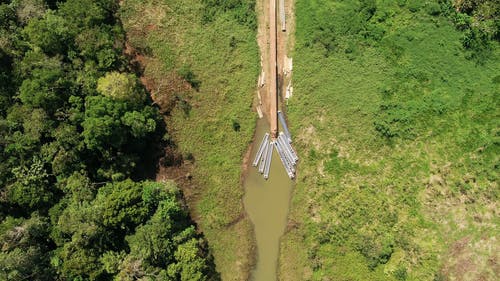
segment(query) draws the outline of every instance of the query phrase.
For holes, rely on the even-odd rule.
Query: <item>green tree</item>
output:
[[[2,245],[0,252],[0,280],[53,280],[54,273],[49,262],[50,257],[48,252],[47,237],[50,230],[50,226],[46,220],[34,214],[30,219],[15,219],[11,217],[6,218],[0,225],[0,245]]]
[[[121,101],[126,101],[130,102],[134,104],[139,104],[143,102],[145,97],[144,93],[140,89],[137,82],[137,78],[133,74],[129,74],[116,72],[110,72],[103,77],[99,78],[97,88],[98,92],[105,96],[110,97],[116,100]]]
[[[132,135],[137,138],[141,138],[145,137],[149,133],[153,133],[156,129],[156,119],[150,118],[153,113],[146,107],[142,112],[134,111],[130,112],[126,112],[122,118],[122,121],[124,125],[129,127]]]
[[[154,216],[144,225],[138,227],[134,235],[126,238],[131,251],[131,255],[143,261],[148,265],[158,267],[164,267],[174,261],[174,252],[178,242],[174,240],[177,234],[189,225],[187,223],[187,218],[175,198],[170,198],[161,202]],[[148,245],[148,247],[143,247],[143,245]]]
[[[68,20],[71,25],[71,28],[76,30],[81,29],[86,29],[93,26],[101,24],[110,16],[109,11],[104,9],[99,3],[104,1],[84,0],[70,0],[63,2],[59,5],[58,14]]]
[[[50,57],[44,53],[40,48],[34,48],[36,49],[26,51],[23,56],[21,61],[17,63],[16,69],[24,79],[33,77],[37,78],[39,77],[43,77],[43,69],[51,71],[53,73],[58,74],[55,76],[60,77],[62,73],[61,72],[64,66],[61,56],[56,56]],[[40,71],[37,74],[32,72],[36,70]]]
[[[85,118],[82,124],[83,130],[82,134],[86,146],[89,150],[100,153],[98,160],[101,166],[98,170],[99,177],[121,179],[132,173],[141,153],[146,149],[147,140],[152,138],[156,130],[159,117],[157,110],[147,106],[144,107],[140,104],[132,104],[128,102],[114,99],[107,96],[98,95],[86,98],[86,105]]]
[[[51,136],[55,139],[50,144],[53,157],[47,162],[52,161],[52,172],[57,176],[67,176],[71,175],[75,171],[83,170],[85,167],[84,163],[81,158],[85,146],[82,138],[76,126],[64,123],[51,131]]]
[[[200,240],[193,238],[178,246],[175,255],[176,263],[169,266],[168,271],[169,275],[176,280],[187,281],[197,281],[208,280],[210,276],[206,274],[209,269],[207,262],[206,257],[202,256],[202,252],[200,250]]]
[[[92,150],[106,150],[110,147],[119,148],[125,143],[126,136],[125,132],[122,128],[121,118],[128,109],[128,105],[125,103],[120,101],[116,101],[106,96],[95,96],[86,98],[86,104],[85,119],[82,124],[84,130],[82,134],[88,148]]]
[[[7,187],[7,192],[10,202],[14,203],[28,210],[34,210],[40,208],[47,208],[54,196],[49,183],[48,175],[41,160],[37,158],[34,158],[30,167],[17,167],[12,170],[15,177],[15,182]]]
[[[104,71],[107,70],[113,69],[119,57],[118,53],[119,51],[114,48],[115,40],[114,35],[110,27],[104,26],[100,26],[84,30],[76,36],[75,42],[80,53],[80,56],[87,60],[91,60],[97,63],[96,67]]]
[[[100,261],[99,250],[91,248],[83,247],[77,242],[71,241],[72,242],[65,243],[62,248],[58,252],[59,256],[54,258],[59,266],[58,269],[61,273],[62,277],[72,280],[98,280],[102,277],[104,270]]]
[[[27,24],[30,20],[35,19],[42,18],[45,13],[47,9],[45,2],[42,0],[21,0],[14,2],[18,19],[22,25]]]
[[[0,85],[0,114],[5,113],[7,108],[11,105],[13,101],[12,97],[14,96],[15,90],[11,67],[12,63],[12,59],[0,46],[0,81],[3,81]],[[0,38],[2,35],[0,32]]]
[[[19,96],[22,103],[30,107],[40,107],[44,109],[49,113],[54,113],[57,109],[62,107],[67,97],[69,84],[65,74],[61,68],[57,68],[42,67],[33,70],[30,78],[24,80],[19,90]]]
[[[23,31],[29,42],[33,47],[38,46],[46,53],[50,55],[62,54],[71,46],[72,32],[76,32],[70,29],[66,20],[66,19],[58,15],[54,11],[50,11],[45,14],[43,18],[30,20],[28,24]]]
[[[30,139],[38,142],[43,136],[49,132],[52,126],[51,125],[52,121],[48,117],[44,110],[37,108],[28,113],[23,123],[23,130],[25,135]]]
[[[71,279],[78,278],[97,280],[104,277],[105,269],[103,255],[110,250],[116,250],[123,248],[123,238],[129,230],[125,229],[129,221],[140,216],[135,216],[136,204],[140,204],[140,192],[133,192],[141,185],[129,181],[106,185],[100,189],[95,199],[93,195],[94,191],[88,178],[80,174],[75,174],[68,179],[64,189],[67,193],[67,205],[56,219],[55,230],[52,234],[59,247],[54,258],[56,267],[63,277]],[[135,225],[129,227],[135,228]]]
[[[138,225],[146,220],[149,212],[147,207],[142,200],[142,185],[126,179],[125,181],[109,184],[99,189],[98,193],[94,202],[93,203],[95,208],[99,210],[101,215],[100,222],[103,226],[120,231],[124,230],[129,231],[133,230]]]
[[[15,10],[14,10],[12,6],[7,4],[8,3],[4,3],[0,4],[0,28],[8,29],[12,26],[15,26],[16,16]]]
[[[204,248],[203,242],[199,237],[194,227],[190,222],[187,212],[181,206],[177,198],[177,190],[172,186],[167,186],[168,190],[160,189],[162,184],[144,182],[143,199],[151,206],[158,201],[158,206],[154,214],[148,222],[142,225],[138,226],[134,234],[126,238],[130,251],[129,257],[122,264],[119,276],[128,277],[148,273],[156,276],[160,280],[207,280],[215,275],[211,270],[210,258]],[[131,263],[135,263],[141,267],[132,273],[130,269]]]
[[[168,280],[177,279],[181,276],[203,276],[206,253],[185,209],[179,201],[179,191],[171,184],[123,180],[129,176],[137,176],[136,165],[147,151],[154,150],[151,141],[158,130],[161,119],[158,110],[147,104],[147,95],[134,74],[126,72],[128,63],[122,53],[124,34],[121,25],[115,16],[118,3],[113,0],[16,0],[0,2],[0,186],[0,280],[135,280],[146,277]],[[195,239],[191,251],[198,247],[199,262],[193,258],[188,259],[198,265],[187,272],[182,264],[178,248],[191,239]],[[179,264],[171,278],[167,271],[170,264]]]

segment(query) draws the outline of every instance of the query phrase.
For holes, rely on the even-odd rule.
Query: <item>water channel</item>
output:
[[[288,177],[275,149],[273,149],[273,153],[270,172],[269,179],[265,180],[255,167],[249,167],[244,183],[245,191],[244,202],[245,208],[254,226],[254,231],[256,236],[257,248],[257,263],[252,275],[251,281],[275,281],[277,278],[277,265],[279,253],[279,241],[285,230],[290,201],[290,197],[293,186],[293,182]],[[251,149],[251,158],[249,162],[251,163],[256,152],[265,133],[269,131],[269,123],[263,118],[257,121],[255,140]]]

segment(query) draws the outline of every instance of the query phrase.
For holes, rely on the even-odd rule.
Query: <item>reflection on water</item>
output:
[[[286,219],[289,207],[290,196],[293,183],[288,177],[275,149],[273,149],[273,155],[270,172],[269,179],[265,180],[255,167],[250,166],[244,183],[245,191],[244,202],[245,208],[254,226],[257,244],[257,264],[255,269],[252,274],[252,281],[276,281],[277,263],[279,252],[279,239],[283,235],[286,225]],[[259,119],[257,125],[256,138],[252,147],[250,163],[252,162],[263,136],[269,129],[266,119]]]

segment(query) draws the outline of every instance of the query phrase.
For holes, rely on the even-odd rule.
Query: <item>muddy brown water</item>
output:
[[[285,230],[293,182],[288,177],[275,149],[273,149],[273,153],[270,171],[269,179],[265,180],[255,167],[249,167],[244,183],[245,191],[244,202],[245,208],[254,226],[254,231],[256,236],[257,248],[257,264],[251,275],[251,281],[273,281],[277,280],[277,265],[279,253],[279,241]],[[263,118],[257,121],[256,137],[251,149],[250,166],[253,161],[256,152],[265,133],[269,131],[269,126],[266,120]]]

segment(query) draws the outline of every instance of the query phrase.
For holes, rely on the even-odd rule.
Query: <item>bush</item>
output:
[[[394,243],[393,238],[389,236],[385,237],[372,237],[369,235],[363,238],[362,245],[360,250],[363,255],[367,259],[369,268],[373,270],[375,268],[380,264],[386,264],[389,260],[394,250]]]
[[[426,11],[429,15],[436,16],[440,14],[441,12],[441,7],[438,3],[432,2],[428,2],[426,6]]]
[[[367,25],[366,29],[363,34],[365,38],[374,40],[375,41],[380,41],[383,37],[384,36],[386,31],[385,30],[383,27],[377,24],[371,24]]]
[[[206,24],[211,22],[215,20],[216,16],[221,13],[231,13],[235,19],[238,23],[246,26],[253,30],[257,28],[257,24],[255,12],[255,1],[247,0],[203,0],[204,8],[204,12],[202,18],[202,23]]]
[[[235,132],[236,132],[240,131],[241,125],[235,120],[233,120],[232,123],[232,127]]]
[[[469,52],[467,56],[468,59],[472,59],[481,64],[491,55],[492,48],[491,43],[492,40],[500,40],[500,22],[498,19],[500,8],[499,4],[494,4],[489,1],[485,1],[480,4],[473,1],[463,1],[460,3],[455,3],[455,9],[447,8],[443,3],[444,10],[449,9],[445,14],[452,19],[455,26],[458,30],[465,31],[461,41],[464,48]]]
[[[472,18],[466,14],[456,13],[452,18],[456,28],[460,30],[464,30],[470,27],[471,21],[472,23]]]
[[[201,81],[197,79],[196,75],[194,73],[189,66],[185,65],[183,65],[178,71],[179,76],[180,76],[191,85],[191,87],[195,89],[198,92],[201,84]]]
[[[362,37],[371,39],[378,41],[383,37],[385,30],[372,19],[377,11],[376,2],[371,0],[356,1],[356,5],[340,5],[334,8],[326,8],[318,14],[314,15],[315,19],[315,23],[307,36],[309,39],[305,46],[313,48],[318,45],[324,49],[324,56],[328,57],[333,53],[340,51],[345,51],[344,45],[361,45]],[[330,16],[335,13],[335,17],[341,19],[337,21],[332,21]],[[350,53],[348,49],[346,53]]]
[[[183,112],[186,117],[188,117],[191,111],[192,107],[186,100],[180,100],[179,102],[179,106]]]
[[[418,12],[421,8],[422,4],[421,5],[421,0],[409,0],[407,4],[407,6],[410,11],[410,12],[414,13]]]
[[[407,269],[405,267],[401,266],[399,266],[394,272],[394,276],[397,280],[402,281],[408,280],[407,279]]]
[[[480,63],[484,62],[485,59],[490,56],[491,50],[491,43],[490,38],[487,32],[479,27],[474,27],[467,30],[462,38],[462,44],[465,49],[469,51],[468,58],[476,61]]]
[[[414,138],[414,126],[413,113],[409,109],[402,106],[398,104],[382,104],[380,107],[380,111],[376,115],[374,123],[375,130],[379,133],[384,137],[389,139],[397,137],[410,139]]]

